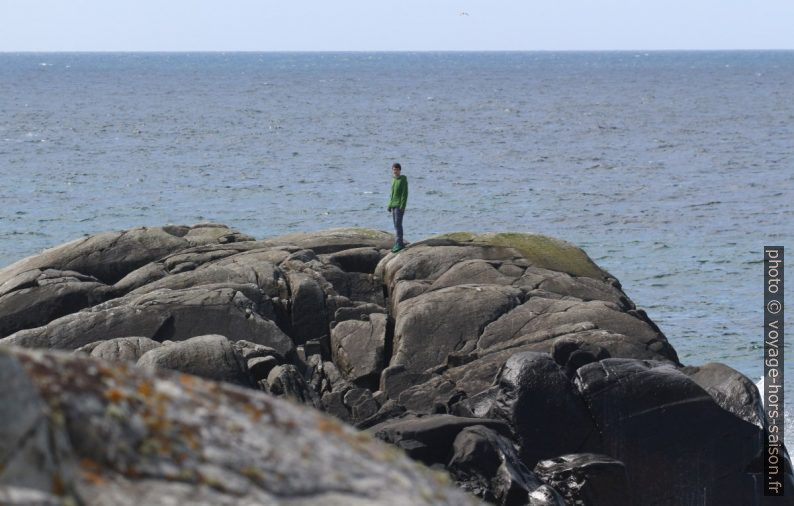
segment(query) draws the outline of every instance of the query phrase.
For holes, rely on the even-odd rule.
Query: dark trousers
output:
[[[396,236],[395,243],[400,246],[404,246],[403,237],[403,224],[402,226],[403,216],[405,211],[398,208],[393,208],[392,211],[393,220]]]

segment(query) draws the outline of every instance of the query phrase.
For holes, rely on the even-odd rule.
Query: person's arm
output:
[[[408,191],[408,182],[406,177],[401,183],[400,187],[399,204],[399,208],[404,211],[406,207],[407,203]]]

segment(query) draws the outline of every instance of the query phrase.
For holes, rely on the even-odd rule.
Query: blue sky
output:
[[[506,0],[502,1],[440,0],[329,0],[277,2],[264,0],[156,0],[0,0],[0,51],[285,51],[349,50],[360,51],[391,50],[515,50],[692,49],[794,49],[794,3],[790,0]]]

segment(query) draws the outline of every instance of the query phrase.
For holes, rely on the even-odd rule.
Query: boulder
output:
[[[382,231],[362,228],[339,228],[313,232],[289,234],[268,239],[262,242],[269,247],[286,246],[292,246],[313,251],[317,254],[329,254],[357,248],[375,248],[383,250],[391,248],[393,241],[393,235]]]
[[[576,452],[584,448],[599,449],[599,441],[586,403],[560,366],[548,354],[531,352],[516,353],[508,359],[496,380],[497,389],[492,407],[488,413],[488,417],[504,420],[515,430],[522,462],[531,467],[541,460],[562,454]]]
[[[452,486],[446,478],[411,461],[400,452],[311,409],[277,399],[260,392],[165,371],[148,371],[80,356],[2,347],[0,356],[0,458],[0,500],[6,504],[167,505],[171,504],[230,505],[236,504],[349,505],[477,505],[477,500]]]
[[[281,356],[289,356],[295,350],[292,341],[273,322],[260,316],[260,307],[270,299],[262,300],[259,289],[250,285],[218,286],[209,285],[200,287],[177,290],[162,290],[115,300],[57,319],[42,327],[20,331],[0,341],[4,344],[62,349],[74,349],[95,341],[128,336],[142,336],[158,341],[168,340],[177,341],[205,334],[221,334],[233,341],[243,339],[275,348]]]
[[[529,506],[570,506],[558,492],[548,485],[543,485],[529,494]]]
[[[428,464],[449,462],[453,452],[453,443],[458,434],[467,427],[478,425],[495,430],[501,434],[509,434],[510,430],[508,425],[502,421],[479,418],[468,418],[442,414],[420,417],[409,417],[388,421],[374,426],[367,430],[378,438],[395,445],[404,450],[410,457]]]
[[[377,248],[371,247],[365,247],[363,248],[353,248],[336,252],[329,256],[329,261],[337,265],[347,272],[367,273],[372,274],[376,268],[383,255]]]
[[[717,495],[741,498],[748,466],[760,452],[762,432],[758,427],[741,419],[720,407],[708,393],[689,377],[669,363],[611,358],[582,366],[576,373],[576,386],[587,405],[601,445],[595,452],[605,454],[624,463],[627,471],[632,504],[742,504],[734,501],[715,503]]]
[[[462,285],[425,293],[401,303],[395,325],[394,352],[390,365],[404,365],[409,371],[418,372],[443,364],[450,353],[475,349],[483,328],[521,303],[519,289],[497,285]]]
[[[719,363],[710,363],[700,366],[682,368],[682,372],[691,378],[710,395],[719,406],[738,417],[763,429],[765,416],[761,396],[756,385],[747,377],[726,365]]]
[[[536,267],[529,267],[513,282],[514,286],[551,293],[584,301],[601,300],[615,305],[624,311],[635,309],[634,303],[624,294],[616,280],[610,278],[600,279],[584,276],[575,276],[562,272]]]
[[[447,467],[458,484],[467,490],[489,502],[506,506],[526,505],[529,501],[529,494],[543,484],[521,462],[510,441],[492,429],[479,425],[463,428],[453,441],[453,454]]]
[[[80,348],[74,351],[84,351],[94,358],[110,361],[128,361],[137,362],[140,357],[147,352],[161,346],[161,343],[145,337],[136,336],[138,337],[124,337],[95,342]]]
[[[291,335],[296,344],[302,344],[311,339],[317,339],[328,334],[328,321],[325,306],[325,296],[321,286],[310,275],[291,271],[286,274],[291,292]]]
[[[556,490],[565,499],[566,504],[596,506],[631,506],[627,473],[624,465],[619,461],[605,455],[591,454],[569,454],[538,462],[534,470],[536,476],[541,480]]]
[[[226,337],[219,335],[206,335],[194,337],[180,342],[172,342],[152,349],[141,356],[136,365],[145,369],[167,369],[194,375],[208,379],[252,387],[254,384],[246,366],[245,360]]]
[[[339,307],[334,313],[333,321],[340,322],[350,320],[369,320],[369,316],[374,313],[387,314],[386,309],[382,306],[370,303],[360,303],[355,306],[349,307]]]
[[[187,248],[176,252],[149,263],[131,272],[113,285],[114,292],[119,296],[168,276],[197,269],[205,265],[214,265],[220,267],[238,264],[254,265],[258,263],[277,265],[290,254],[286,251],[279,249],[273,250],[263,247],[260,241],[248,241],[224,244],[208,244]]]
[[[94,277],[106,284],[112,284],[139,267],[181,249],[201,244],[250,240],[251,238],[221,225],[209,224],[191,226],[171,226],[150,228],[144,227],[118,232],[110,232],[82,238],[45,251],[38,255],[26,258],[0,270],[0,284],[23,272],[39,269],[53,269],[67,271],[76,271],[82,274]]]
[[[344,321],[336,325],[331,332],[331,349],[333,360],[344,376],[351,381],[377,384],[381,372],[385,365],[385,353],[387,322],[387,316],[383,314],[371,314],[368,321],[352,320]]]
[[[293,364],[285,364],[273,367],[270,371],[267,377],[268,392],[276,396],[280,396],[315,407],[319,407],[320,403],[315,393],[309,386],[303,376]]]
[[[108,286],[93,277],[84,275],[74,271],[63,271],[52,269],[33,269],[13,276],[0,286],[0,337],[9,335],[19,330],[41,326],[54,319],[102,302],[108,298],[111,290]]]
[[[678,364],[677,355],[664,336],[657,329],[638,317],[620,310],[620,307],[608,302],[600,301],[555,300],[542,297],[531,297],[525,303],[506,314],[486,327],[477,344],[479,350],[486,350],[510,340],[563,325],[569,325],[588,321],[598,328],[611,334],[625,336],[629,339],[619,340],[601,344],[614,357],[626,357],[646,359],[668,360]]]

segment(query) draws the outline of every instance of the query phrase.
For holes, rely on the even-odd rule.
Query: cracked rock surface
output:
[[[133,229],[83,238],[0,269],[0,396],[0,504],[303,504],[465,504],[480,499],[499,505],[762,505],[760,458],[763,414],[757,389],[750,380],[723,364],[684,366],[660,329],[623,291],[619,282],[574,245],[553,238],[526,234],[447,234],[415,243],[391,254],[392,235],[368,229],[337,229],[256,240],[220,224]],[[787,487],[794,487],[786,455]],[[394,445],[373,443],[370,434]]]

